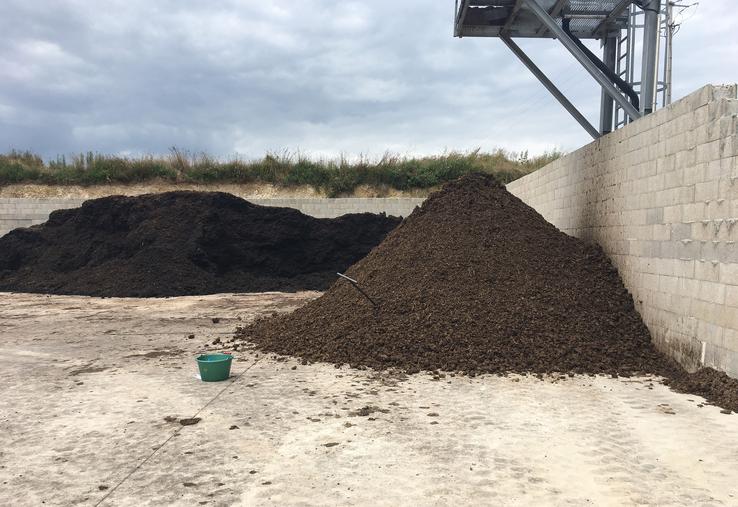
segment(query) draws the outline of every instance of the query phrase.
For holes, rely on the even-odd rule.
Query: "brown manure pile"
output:
[[[344,279],[337,280],[325,294],[290,314],[263,319],[237,331],[237,337],[255,344],[260,350],[318,361],[379,369],[398,368],[408,372],[441,370],[475,375],[481,373],[577,373],[623,375],[650,373],[681,379],[685,374],[654,349],[648,332],[616,270],[600,248],[564,234],[492,178],[475,173],[448,184],[432,196],[364,258],[349,269],[347,275],[356,280],[369,299]],[[723,405],[738,384],[728,382],[726,390],[707,393],[707,397]],[[711,370],[709,375],[728,378]]]

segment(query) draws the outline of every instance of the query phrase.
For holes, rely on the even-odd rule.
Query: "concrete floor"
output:
[[[560,381],[527,378],[402,376],[280,360],[250,352],[237,352],[231,381],[204,384],[196,378],[195,354],[216,337],[228,337],[234,326],[257,315],[292,309],[316,293],[295,294],[225,295],[148,300],[0,294],[0,348],[2,355],[0,430],[0,503],[7,505],[317,505],[738,505],[738,415],[725,415],[697,397],[674,393],[649,379],[574,378]],[[201,417],[197,425],[181,426],[177,418]]]

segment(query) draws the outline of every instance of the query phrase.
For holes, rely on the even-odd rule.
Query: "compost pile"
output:
[[[12,231],[0,239],[0,291],[14,291],[101,296],[148,297],[234,292],[325,290],[336,277],[336,271],[342,271],[363,257],[400,222],[399,218],[366,213],[346,215],[335,219],[316,219],[293,209],[259,206],[227,193],[181,191],[132,197],[115,196],[86,201],[81,208],[55,211],[44,225]]]
[[[653,348],[651,338],[617,272],[599,247],[564,234],[488,175],[473,174],[450,183],[426,201],[365,258],[349,269],[347,275],[355,279],[371,301],[345,280],[338,280],[325,294],[292,313],[263,319],[237,331],[237,337],[255,344],[261,350],[317,361],[380,369],[394,367],[410,372],[439,370],[468,373],[579,373],[625,375],[652,373],[673,376],[680,370]]]

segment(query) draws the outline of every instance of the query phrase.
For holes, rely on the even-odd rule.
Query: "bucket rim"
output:
[[[233,357],[231,354],[219,353],[214,354],[201,354],[196,357],[196,362],[208,363],[212,363],[232,361]],[[213,359],[207,359],[211,357]]]

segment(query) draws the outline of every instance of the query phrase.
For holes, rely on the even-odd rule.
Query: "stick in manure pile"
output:
[[[370,296],[363,291],[359,286],[357,281],[341,273],[337,273],[337,275],[345,279],[351,283],[373,306],[375,310],[378,308],[376,303],[372,300]]]

